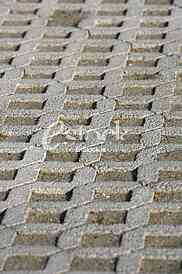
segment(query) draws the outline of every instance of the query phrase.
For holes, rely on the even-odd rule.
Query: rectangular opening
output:
[[[0,169],[0,180],[14,180],[17,174],[18,170],[16,169]]]
[[[130,181],[134,181],[136,180],[135,175],[135,171],[133,172],[124,170],[120,169],[122,170],[112,170],[98,171],[96,179],[98,180],[96,181],[124,181],[122,182]]]
[[[131,199],[132,195],[132,191],[124,191],[112,188],[107,188],[101,187],[103,188],[97,188],[95,191],[95,198],[96,200],[105,201],[110,200],[108,201],[115,202],[129,202]]]
[[[164,9],[158,8],[160,9],[153,8],[155,9],[148,9],[144,10],[144,11],[143,15],[146,16],[167,16],[171,15],[171,9],[167,8],[162,8]]]
[[[141,27],[148,28],[164,28],[168,27],[168,23],[166,20],[166,22],[154,20],[152,21],[146,21],[148,20],[144,21],[141,23]]]
[[[112,126],[120,125],[118,126],[123,127],[134,127],[143,126],[145,121],[146,120],[142,117],[138,117],[130,114],[127,118],[127,115],[123,115],[121,112],[121,115],[115,115],[115,117],[113,117],[112,122]]]
[[[16,93],[23,93],[27,94],[28,93],[32,94],[36,93],[34,94],[39,94],[46,93],[48,86],[46,85],[36,84],[26,83],[28,84],[24,83],[25,84],[21,83],[23,84],[18,84],[16,87]]]
[[[10,21],[6,20],[5,20],[2,25],[5,26],[26,26],[31,24],[31,20],[20,20],[22,21],[18,20],[20,21],[16,20],[8,20]]]
[[[182,223],[182,210],[171,210],[167,209],[165,210],[152,210],[150,213],[149,224],[156,225],[156,224],[165,225],[181,225]]]
[[[85,233],[82,237],[81,242],[81,246],[84,248],[90,248],[103,247],[101,248],[108,247],[119,247],[120,239],[120,235],[114,235],[111,231],[110,233],[105,232],[101,233],[102,232],[98,233]]]
[[[145,247],[148,248],[156,248],[158,249],[163,248],[167,249],[168,248],[181,248],[182,246],[182,235],[178,236],[172,235],[146,235],[145,238]]]
[[[77,27],[80,22],[82,18],[81,10],[79,9],[68,10],[64,9],[66,10],[56,10],[49,20],[48,22],[48,26],[51,27],[61,26],[64,27]]]
[[[74,271],[96,271],[107,272],[114,271],[116,259],[114,258],[106,258],[108,259],[100,258],[89,258],[75,257],[72,262],[71,266],[71,270]]]
[[[35,118],[36,117],[24,116],[20,117],[12,116],[13,117],[8,116],[5,120],[5,124],[7,125],[22,126],[30,126],[37,125],[39,120],[39,117]]]
[[[179,190],[159,191],[155,192],[154,197],[154,201],[159,202],[181,202],[182,200],[182,190],[179,189]]]
[[[33,101],[30,101],[26,100],[28,101],[23,100],[21,101],[15,100],[17,101],[10,101],[8,108],[11,109],[15,110],[16,109],[35,110],[33,109],[38,110],[44,109],[43,108],[45,102],[35,101],[31,100]]]
[[[71,199],[72,195],[72,191],[69,191],[65,193],[61,188],[56,188],[52,187],[48,188],[44,187],[46,188],[38,188],[33,190],[31,196],[31,200],[32,202],[49,201],[55,202],[58,201],[69,201]]]
[[[172,171],[160,170],[159,175],[160,182],[161,181],[181,181],[182,179],[182,171]]]
[[[15,153],[17,152],[9,152],[3,151],[5,152],[0,152],[0,161],[13,161],[22,160],[24,156],[25,152],[26,151],[20,152]]]
[[[175,0],[145,0],[145,5],[172,5],[174,1]]]
[[[41,255],[34,256],[30,254],[28,255],[23,255],[23,254],[21,255],[9,256],[6,261],[4,268],[5,271],[29,271],[44,270],[47,264],[48,258],[47,256],[39,256]]]
[[[101,156],[101,160],[109,160],[118,162],[123,161],[121,162],[128,161],[134,161],[137,153],[135,152],[126,153],[119,151],[117,152],[103,152]]]
[[[39,174],[38,180],[41,181],[49,182],[50,181],[60,182],[65,181],[70,182],[72,180],[73,174],[72,172],[67,172],[67,173],[62,171],[56,170],[55,171],[47,169],[41,169],[40,173]]]
[[[30,142],[31,136],[32,135],[23,135],[23,134],[21,135],[17,134],[11,135],[3,133],[0,133],[0,142],[9,142],[26,143]]]
[[[126,211],[116,210],[104,210],[102,211],[91,211],[89,212],[88,221],[87,219],[88,223],[89,223],[101,225],[109,225],[120,224],[124,224],[126,220],[127,213]]]
[[[181,265],[181,260],[169,259],[166,258],[166,260],[162,258],[160,259],[147,259],[147,258],[142,260],[140,269],[140,273],[181,273],[182,270]]]
[[[66,211],[65,211],[61,213],[54,209],[55,208],[45,209],[37,208],[32,209],[32,207],[29,211],[29,213],[26,221],[28,222],[26,223],[42,224],[53,223],[58,224],[62,224],[64,221],[66,215]]]
[[[46,161],[62,161],[66,162],[69,161],[73,162],[77,162],[79,158],[79,153],[77,152],[61,151],[57,151],[51,150],[53,151],[48,151],[46,157]]]

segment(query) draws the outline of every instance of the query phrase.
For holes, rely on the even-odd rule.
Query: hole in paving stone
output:
[[[166,38],[166,33],[159,33],[155,32],[157,33],[153,32],[148,34],[148,33],[143,32],[139,32],[137,35],[136,40],[161,40]],[[160,47],[159,48],[159,52],[161,52]]]
[[[124,4],[128,2],[128,0],[102,0],[101,4]]]
[[[32,136],[33,135],[22,135],[24,134],[20,135],[16,134],[15,135],[11,135],[4,133],[0,133],[0,142],[16,142],[20,143],[21,142],[25,143],[29,143]]]
[[[53,208],[43,209],[45,208],[41,208],[35,207],[37,208],[30,208],[28,213],[27,222],[27,223],[40,224],[46,224],[50,223],[61,224],[63,223],[66,215],[66,211],[65,211],[61,213],[60,214],[60,210],[56,210],[53,206]]]
[[[50,39],[69,39],[71,36],[72,32],[69,31],[69,32],[65,30],[66,31],[60,32],[62,31],[57,32],[53,32],[52,30],[52,32],[48,32],[43,35],[43,39],[49,40]]]
[[[119,247],[120,235],[115,235],[111,232],[98,232],[100,233],[94,232],[96,233],[92,232],[94,233],[87,233],[83,234],[83,235],[81,239],[81,247],[85,248],[106,247]]]
[[[5,52],[10,51],[18,51],[20,47],[21,46],[16,43],[8,42],[4,42],[0,44],[0,51],[7,51]]]
[[[182,142],[182,135],[181,137],[179,132],[179,136],[177,133],[176,136],[172,136],[168,135],[162,136],[161,141],[162,144],[167,144],[165,143],[170,144],[168,143],[177,144],[181,144]]]
[[[5,26],[26,26],[31,24],[31,20],[17,21],[19,20],[15,21],[11,20],[12,21],[7,21],[5,20],[2,25]]]
[[[108,168],[108,170],[102,171],[98,171],[97,176],[98,177],[96,177],[98,181],[124,181],[122,182],[129,181],[135,181],[135,172],[133,172],[126,170],[112,170]]]
[[[2,32],[1,30],[0,35],[0,39],[12,39],[15,38],[13,39],[23,38],[25,35],[25,33],[17,32]]]
[[[22,160],[25,154],[25,151],[21,152],[16,152],[18,153],[14,152],[4,152],[6,151],[2,152],[2,154],[0,151],[0,161],[11,161]]]
[[[100,87],[95,86],[93,87],[81,87],[75,88],[77,87],[69,88],[68,87],[67,94],[68,95],[83,95],[81,96],[86,95],[84,96],[91,95],[100,95],[102,92],[102,88]]]
[[[88,98],[87,95],[85,99],[84,99],[83,95],[81,99],[81,96],[77,97],[78,96],[74,96],[74,97],[66,99],[65,98],[64,106],[64,110],[68,110],[71,109],[76,110],[78,109],[79,110],[96,109],[97,107],[97,102],[93,102],[93,100],[97,100],[93,98]]]
[[[75,257],[72,262],[71,266],[71,270],[76,271],[102,271],[100,272],[114,271],[115,269],[115,264],[116,258],[106,258],[108,259],[100,258],[87,258]]]
[[[108,134],[106,138],[106,142],[113,144],[113,143],[117,145],[122,144],[139,144],[141,139],[141,135],[138,133],[133,132],[133,134],[130,130],[128,133],[126,131],[125,135],[120,137],[119,140],[116,140],[116,136],[114,135],[112,135]]]
[[[17,0],[17,2],[22,3],[33,3],[31,4],[36,3],[40,3],[44,0]]]
[[[162,153],[161,152],[158,156],[158,159],[161,161],[182,161],[182,150],[178,149],[180,150],[166,152]]]
[[[121,115],[117,114],[113,117],[111,124],[113,126],[117,126],[115,125],[122,127],[132,127],[143,126],[145,122],[145,118],[141,117],[136,117],[135,115],[135,117],[130,114],[131,115],[127,117],[123,115],[122,116],[122,112]]]
[[[38,14],[36,13],[40,10],[38,9],[36,9],[32,7],[31,9],[31,7],[29,8],[26,7],[26,10],[22,8],[20,7],[22,6],[18,7],[16,9],[16,7],[12,10],[10,10],[10,14],[24,15],[28,16],[26,15],[33,15]]]
[[[54,235],[50,232],[42,232],[42,233],[38,231],[34,232],[35,231],[29,232],[18,231],[16,235],[15,242],[14,240],[14,245],[37,246],[43,246],[41,245],[50,246],[55,246],[56,236]]]
[[[154,80],[158,79],[159,72],[147,71],[137,71],[136,69],[134,70],[129,69],[126,71],[124,71],[123,78],[124,80],[141,81],[150,80]]]
[[[140,273],[181,273],[182,269],[181,264],[181,260],[174,259],[170,259],[156,258],[151,259],[145,258],[141,260]]]
[[[150,215],[149,224],[156,225],[154,224],[167,225],[181,225],[182,223],[182,211],[180,210],[173,210],[168,209],[164,210],[151,210]]]
[[[101,160],[108,160],[120,162],[121,161],[134,161],[137,154],[137,152],[124,153],[122,152],[102,152],[101,156]]]
[[[77,74],[75,75],[73,80],[76,81],[93,81],[104,80],[105,73],[104,75],[104,73],[101,75],[93,75],[95,74],[91,75],[85,75]]]
[[[123,23],[123,21],[117,22],[116,22],[111,19],[97,19],[95,22],[96,27],[108,28],[111,27],[111,28],[114,27],[122,27]]]
[[[182,191],[178,190],[171,190],[167,191],[161,191],[155,192],[154,197],[154,201],[159,202],[181,202],[182,200]]]
[[[176,72],[176,80],[181,82],[182,80],[182,72]]]
[[[172,5],[174,1],[175,0],[145,0],[145,4],[148,5]]]
[[[181,111],[182,109],[182,105],[180,102],[179,104],[177,103],[171,106],[171,112]]]
[[[49,53],[50,51],[50,54],[54,52],[59,53],[65,51],[67,48],[68,47],[62,44],[60,43],[62,42],[56,41],[49,39],[49,41],[45,40],[45,41],[43,40],[41,44],[37,47],[37,50],[41,52],[45,52],[45,54]],[[61,61],[61,58],[58,59],[53,62],[53,65],[60,65]],[[40,63],[38,59],[37,61],[37,65],[41,64]],[[45,64],[46,66],[46,63],[43,63],[42,61],[43,66]],[[34,63],[35,65],[35,62]]]
[[[148,9],[144,10],[143,15],[146,16],[167,16],[171,15],[171,12],[172,10],[168,8],[163,9],[159,8],[160,9]]]
[[[103,9],[98,10],[98,15],[101,16],[124,16],[126,15],[128,10],[124,8],[116,9],[110,10],[112,9],[107,9],[101,8]]]
[[[57,55],[54,59],[54,56],[51,56],[51,54],[48,54],[48,51],[44,57],[34,56],[32,57],[32,61],[30,65],[33,66],[59,66],[61,63],[61,57],[60,59]]]
[[[18,170],[16,169],[0,169],[0,180],[15,180]]]
[[[156,67],[157,65],[157,60],[153,59],[150,59],[148,60],[144,58],[141,60],[140,56],[138,59],[137,57],[134,59],[133,59],[129,57],[129,59],[127,61],[127,66],[132,67],[130,66],[135,67]]]
[[[67,3],[72,4],[80,4],[85,3],[85,0],[58,0],[58,3],[64,3],[69,4]]]
[[[31,72],[26,72],[23,77],[22,79],[25,80],[30,80],[45,79],[53,79],[55,76],[55,72],[49,71],[44,71],[40,72],[36,71],[35,72],[33,71]]]
[[[18,99],[15,101],[10,101],[8,108],[11,109],[16,110],[14,109],[19,109],[34,110],[34,109],[37,110],[42,110],[44,105],[46,101],[42,102],[36,101],[30,101],[26,100],[28,101],[22,100],[23,101],[18,101]]]
[[[90,211],[88,217],[87,222],[89,223],[101,225],[109,225],[120,224],[124,224],[126,220],[127,212],[125,211],[117,210],[119,211],[109,210],[104,210],[102,211]]]
[[[71,181],[74,174],[73,172],[66,172],[57,170],[53,171],[55,170],[51,170],[44,168],[46,169],[41,169],[39,173],[38,180],[38,181],[42,181],[49,182],[49,181],[62,182],[64,181],[69,182]]]
[[[78,65],[81,66],[106,66],[108,65],[110,60],[108,59],[102,59],[96,58],[98,59],[94,58],[96,59],[90,58],[89,60],[89,56],[87,59],[83,57],[84,58],[80,60]]]
[[[1,58],[0,56],[0,65],[4,65],[8,64],[11,65],[14,59],[15,58],[11,58],[7,56],[8,57],[4,56]]]
[[[130,110],[128,111],[133,110],[131,111],[136,110],[145,110],[149,109],[149,104],[141,102],[134,102],[134,103],[130,101],[128,102],[124,100],[117,100],[116,103],[115,110]]]
[[[97,188],[95,191],[95,197],[93,197],[97,200],[105,201],[120,202],[125,202],[125,201],[129,202],[131,199],[132,195],[132,191],[123,191],[119,189],[107,188],[102,187],[101,189]]]
[[[154,235],[150,234],[152,235],[146,235],[145,238],[145,248],[158,248],[156,249],[165,248],[181,248],[182,246],[182,235],[177,236],[173,235]]]
[[[131,86],[127,87],[126,86],[123,90],[123,95],[126,96],[137,96],[142,95],[140,96],[149,95],[153,95],[154,88],[150,87],[145,87],[141,85],[142,86],[138,85],[132,85],[131,83]]]
[[[171,181],[182,180],[182,172],[178,171],[174,171],[160,170],[159,174],[160,180],[161,181]]]
[[[146,28],[164,28],[168,27],[168,22],[158,21],[157,20],[153,21],[146,21],[148,20],[141,22],[141,27]]]
[[[4,123],[7,125],[17,125],[21,126],[25,125],[26,126],[30,126],[37,125],[40,117],[36,117],[38,118],[27,116],[27,117],[25,116],[19,117],[13,116],[15,117],[8,117],[6,118]]]
[[[27,82],[27,85],[26,83],[22,83],[21,85],[21,83],[16,86],[16,93],[26,93],[24,94],[28,93],[33,94],[31,93],[39,94],[46,93],[48,87],[45,83],[45,85],[33,84]]]
[[[46,157],[45,161],[61,161],[68,162],[66,161],[77,162],[79,159],[79,153],[77,152],[62,151],[58,150],[50,150],[52,151],[48,151]]]
[[[138,53],[153,53],[153,52],[155,53],[162,52],[163,48],[163,46],[155,45],[155,44],[153,45],[149,44],[151,45],[139,46],[140,47],[135,46],[131,48],[131,52]],[[154,59],[153,62],[154,63],[155,63]],[[146,40],[146,37],[145,38]],[[141,61],[142,63],[142,60]]]
[[[84,53],[105,53],[112,52],[113,48],[113,46],[111,45],[104,45],[104,41],[102,44],[103,45],[96,45],[92,44],[90,45],[88,44],[84,47],[83,52]]]
[[[179,118],[174,118],[172,117],[171,119],[169,118],[165,121],[166,125],[165,123],[166,127],[180,127],[180,129],[182,124],[182,120],[179,116]]]
[[[74,146],[75,144],[79,144],[82,143],[83,145],[84,137],[85,136],[79,136],[79,133],[77,136],[75,133],[74,140],[73,140],[69,137],[63,136],[63,134],[59,134],[53,137],[48,140],[50,144],[56,144],[60,145],[58,144],[63,143],[72,144]]]
[[[60,120],[61,122],[65,122],[66,123],[70,126],[79,125],[86,126],[90,125],[92,117],[90,118],[89,119],[88,115],[85,115],[81,116],[80,114],[76,114],[73,116],[74,115],[70,116],[65,116],[61,115]]]
[[[103,40],[118,39],[120,35],[120,33],[119,32],[115,32],[115,34],[112,30],[112,32],[107,32],[109,33],[104,32],[104,33],[98,29],[97,28],[97,32],[91,32],[91,35],[89,36],[89,40],[93,41],[94,40]],[[105,52],[101,50],[100,50],[100,52]],[[110,49],[109,52],[111,51]]]
[[[57,188],[53,186],[49,188],[48,187],[42,188],[38,188],[33,190],[32,193],[31,198],[31,202],[40,201],[54,201],[52,202],[61,201],[67,201],[71,200],[72,195],[73,191],[72,190],[66,193],[64,193],[62,189],[57,187]]]
[[[7,271],[21,271],[26,270],[28,271],[44,270],[46,266],[48,261],[48,257],[46,256],[41,256],[37,255],[35,256],[28,254],[30,255],[23,255],[23,254],[21,255],[9,256],[6,261],[4,266],[4,270]]]
[[[49,18],[48,25],[49,26],[60,26],[69,27],[67,26],[77,27],[81,20],[83,16],[80,9],[76,9],[74,10],[56,10],[53,15]]]

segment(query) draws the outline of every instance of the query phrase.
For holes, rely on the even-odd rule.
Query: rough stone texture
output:
[[[64,273],[137,274],[182,273],[182,56],[182,0],[0,0],[0,193],[0,273],[9,274],[57,274]],[[45,145],[45,138],[48,133],[52,136],[49,144]],[[64,123],[66,133],[61,132],[59,126]]]

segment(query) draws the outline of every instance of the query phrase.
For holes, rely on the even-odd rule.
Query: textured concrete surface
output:
[[[13,274],[60,274],[64,273],[137,274],[182,273],[182,54],[182,0],[0,0],[0,194],[0,273]]]

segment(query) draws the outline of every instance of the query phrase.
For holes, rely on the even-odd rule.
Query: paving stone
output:
[[[87,273],[114,274],[182,273],[182,124],[182,87],[181,53],[182,49],[182,3],[178,0],[8,0],[0,2],[0,192],[0,274],[58,274],[62,273],[75,274]]]

